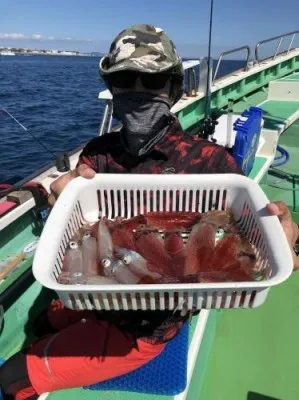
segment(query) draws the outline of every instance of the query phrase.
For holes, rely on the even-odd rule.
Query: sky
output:
[[[172,39],[183,57],[199,57],[207,55],[210,4],[210,0],[97,0],[53,0],[49,1],[41,0],[1,0],[0,46],[11,47],[25,47],[39,49],[75,50],[83,52],[107,52],[111,41],[119,32],[128,26],[139,23],[148,23],[163,28]],[[263,39],[299,29],[299,0],[214,0],[214,10],[212,44],[212,53],[214,57],[222,51],[247,44],[251,46]],[[299,45],[299,40],[294,43]]]

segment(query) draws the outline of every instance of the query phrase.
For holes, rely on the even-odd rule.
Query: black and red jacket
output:
[[[233,158],[223,147],[184,132],[179,122],[175,120],[163,137],[146,155],[139,157],[133,156],[127,152],[122,142],[120,132],[111,133],[91,140],[82,151],[79,158],[79,164],[84,163],[88,165],[98,173],[121,173],[144,174],[195,174],[232,173],[243,174]],[[168,341],[178,334],[184,321],[188,316],[183,318],[179,316],[179,312],[174,314],[170,311],[122,311],[120,312],[109,312],[99,313],[100,318],[112,319],[121,329],[130,330],[135,336],[153,344],[164,343]]]

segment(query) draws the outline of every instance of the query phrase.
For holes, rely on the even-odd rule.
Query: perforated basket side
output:
[[[58,199],[47,220],[38,244],[33,263],[33,272],[35,279],[44,286],[55,290],[62,287],[55,281],[61,270],[64,257],[68,244],[75,233],[86,221],[86,215],[91,215],[92,210],[97,216],[98,214],[94,206],[97,202],[96,192],[88,180],[81,178],[77,178],[69,183]],[[94,204],[90,203],[89,209],[86,204],[82,200],[87,193],[94,193]],[[92,198],[92,196],[87,196],[87,198]],[[91,211],[89,214],[88,209]]]
[[[148,212],[166,212],[170,211],[205,212],[212,209],[225,209],[227,190],[223,188],[215,189],[191,189],[173,188],[165,189],[140,187],[133,189],[121,189],[107,188],[99,190],[99,205],[102,215],[112,218],[119,216],[126,218],[130,218],[139,214],[145,214]]]
[[[278,284],[287,278],[292,273],[292,258],[288,244],[277,217],[270,216],[265,210],[265,206],[269,201],[259,186],[247,177],[230,174],[222,175],[177,175],[167,176],[135,175],[118,178],[114,175],[111,180],[101,179],[101,187],[99,191],[99,203],[103,214],[110,218],[118,216],[129,218],[138,214],[153,211],[197,211],[204,212],[214,209],[222,210],[232,207],[234,216],[242,225],[243,231],[257,248],[257,256],[259,265],[264,274],[264,278],[270,278],[273,284]]]
[[[152,290],[134,292],[125,290],[124,292],[116,291],[111,293],[87,291],[83,292],[76,291],[72,292],[58,292],[60,298],[63,304],[68,308],[79,310],[152,310],[181,310],[184,305],[190,310],[201,309],[246,308],[254,308],[262,304],[266,299],[269,289],[265,287],[263,288],[256,288],[214,289],[201,289],[169,291],[150,291]]]
[[[71,213],[67,224],[64,231],[60,244],[56,260],[53,271],[53,277],[56,281],[62,269],[64,257],[69,244],[73,237],[76,232],[83,226],[85,221],[83,217],[81,206],[79,200],[74,207]]]
[[[267,215],[264,210],[268,200],[259,187],[248,178],[236,175],[110,175],[102,174],[89,181],[80,177],[70,183],[59,198],[50,216],[43,232],[33,266],[36,279],[43,285],[55,290],[67,307],[82,309],[157,309],[182,307],[181,301],[186,300],[189,308],[210,308],[255,307],[263,302],[268,292],[268,288],[286,279],[292,271],[292,261],[289,248],[277,218]],[[269,266],[274,267],[275,274],[269,280],[261,282],[207,284],[164,286],[151,285],[147,287],[132,285],[87,286],[57,284],[56,278],[60,272],[66,248],[74,231],[84,223],[98,218],[98,210],[110,219],[119,216],[127,218],[150,211],[207,211],[211,209],[225,209],[229,206],[233,207],[235,218],[239,218],[245,233],[250,236],[258,247],[258,257],[265,272]],[[47,252],[50,237],[51,245]],[[279,252],[277,248],[277,240],[279,244]],[[277,235],[274,239],[273,232]]]
[[[259,268],[262,272],[268,286],[273,286],[279,284],[287,279],[291,275],[293,268],[293,261],[290,247],[278,218],[269,214],[265,207],[269,201],[261,188],[249,180],[246,190],[241,190],[238,198],[232,205],[232,207],[240,217],[239,221],[239,225],[241,229],[250,242],[256,247],[257,251],[256,255]]]
[[[152,176],[139,176],[133,175],[129,182],[127,176],[123,181],[116,183],[113,179],[108,182],[104,179],[98,189],[99,208],[103,216],[110,218],[114,218],[118,216],[126,218],[130,218],[139,214],[145,214],[148,212],[169,212],[167,211],[204,212],[214,209],[225,209],[227,202],[227,190],[221,182],[217,187],[210,184],[202,184],[193,182],[191,186],[190,176],[182,178],[166,180],[165,177],[159,176],[155,176],[156,184]]]

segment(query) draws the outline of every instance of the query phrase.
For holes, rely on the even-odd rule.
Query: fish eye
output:
[[[123,263],[127,265],[130,263],[130,257],[126,256],[125,255],[122,259]]]
[[[110,260],[106,258],[105,258],[101,260],[101,265],[105,268],[109,268],[111,265],[111,260]]]

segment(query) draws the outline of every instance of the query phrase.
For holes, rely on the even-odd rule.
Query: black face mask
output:
[[[152,148],[163,136],[166,132],[168,127],[174,118],[170,111],[171,104],[168,99],[154,94],[143,92],[127,92],[113,95],[113,111],[116,118],[122,122],[123,126],[121,133],[121,137],[126,150],[133,155],[137,156],[141,156],[149,152]]]

